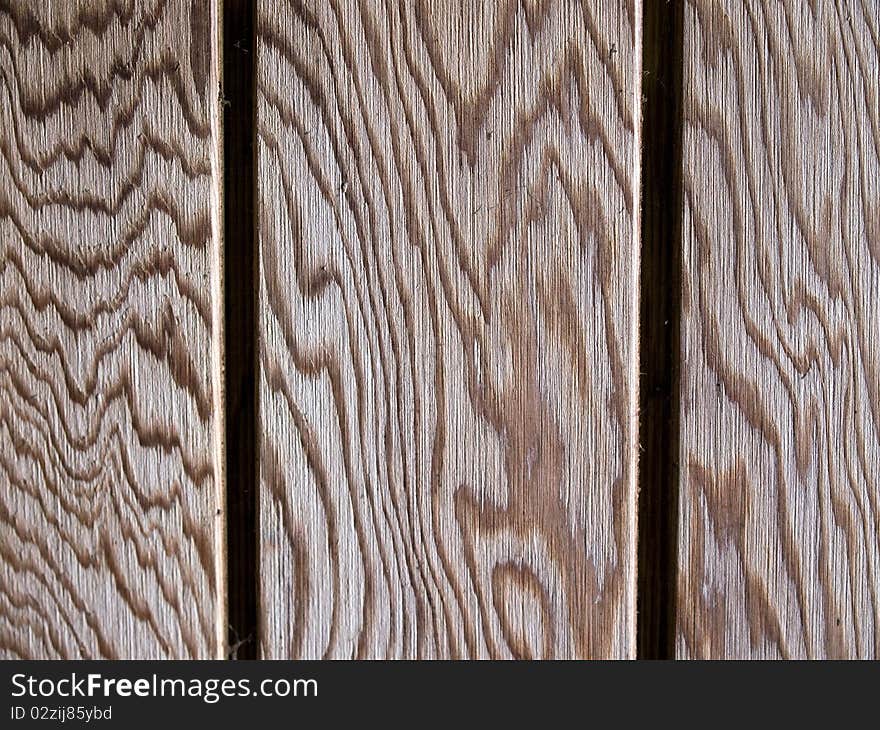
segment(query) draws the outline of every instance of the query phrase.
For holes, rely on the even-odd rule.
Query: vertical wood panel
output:
[[[216,4],[183,0],[48,2],[0,1],[0,654],[4,657],[210,657],[219,654],[225,635],[221,537],[222,505],[219,356],[221,339],[219,246]]]
[[[878,13],[874,2],[726,2],[691,0],[686,9],[684,58],[684,278],[682,344],[681,516],[677,652],[684,657],[876,657],[880,648],[880,511],[880,160]]]
[[[628,657],[635,653],[635,459],[640,13],[636,2],[284,2],[259,3],[257,65],[261,535],[261,651],[266,657]]]

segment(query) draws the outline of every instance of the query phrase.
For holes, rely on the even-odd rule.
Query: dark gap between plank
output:
[[[681,280],[681,166],[683,3],[678,0],[644,3],[642,103],[643,127],[641,208],[640,415],[639,511],[637,655],[640,659],[674,659],[676,609],[679,452],[680,415],[678,381],[680,348]]]
[[[223,116],[224,194],[225,354],[226,432],[228,629],[229,658],[248,659],[257,657],[258,587],[258,537],[257,533],[258,491],[256,451],[257,400],[256,395],[256,265],[254,209],[255,166],[254,153],[255,112],[254,9],[251,0],[223,0]]]

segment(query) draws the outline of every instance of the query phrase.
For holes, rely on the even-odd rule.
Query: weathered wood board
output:
[[[685,10],[683,166],[684,187],[681,421],[681,469],[677,652],[680,657],[877,657],[880,652],[880,209],[880,19],[876,2],[779,2],[690,0]]]
[[[262,2],[258,4],[257,67],[260,424],[261,650],[264,657],[630,657],[635,653],[635,502],[638,275],[638,177],[641,22],[638,2],[361,2]]]
[[[216,2],[180,0],[36,2],[10,0],[0,3],[0,653],[4,657],[211,657],[223,654],[225,642],[222,533],[221,363],[217,29]]]

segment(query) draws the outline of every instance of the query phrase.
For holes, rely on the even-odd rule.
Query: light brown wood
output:
[[[691,0],[686,7],[684,50],[684,284],[682,326],[680,549],[677,651],[680,657],[877,657],[880,652],[880,510],[880,160],[878,7],[874,2],[780,2]]]
[[[261,650],[264,657],[630,657],[635,651],[635,514],[640,8],[636,2],[327,2],[277,3],[259,2],[257,65],[260,422]]]
[[[217,16],[214,1],[167,0],[32,2],[13,0],[0,6],[0,657],[210,657],[222,654],[225,637],[222,534],[223,504],[220,373],[220,292]]]

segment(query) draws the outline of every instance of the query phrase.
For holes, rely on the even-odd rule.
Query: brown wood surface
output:
[[[635,513],[640,7],[633,2],[441,2],[413,1],[263,2],[258,5],[257,69],[260,419],[261,651],[265,657],[629,657],[635,653]]]
[[[222,653],[225,634],[223,583],[220,384],[218,91],[216,3],[167,0],[36,2],[4,0],[0,3],[0,657],[211,657]]]
[[[680,505],[677,654],[681,657],[877,657],[880,652],[880,346],[880,58],[880,19],[876,2],[689,0],[684,17],[684,185]]]

